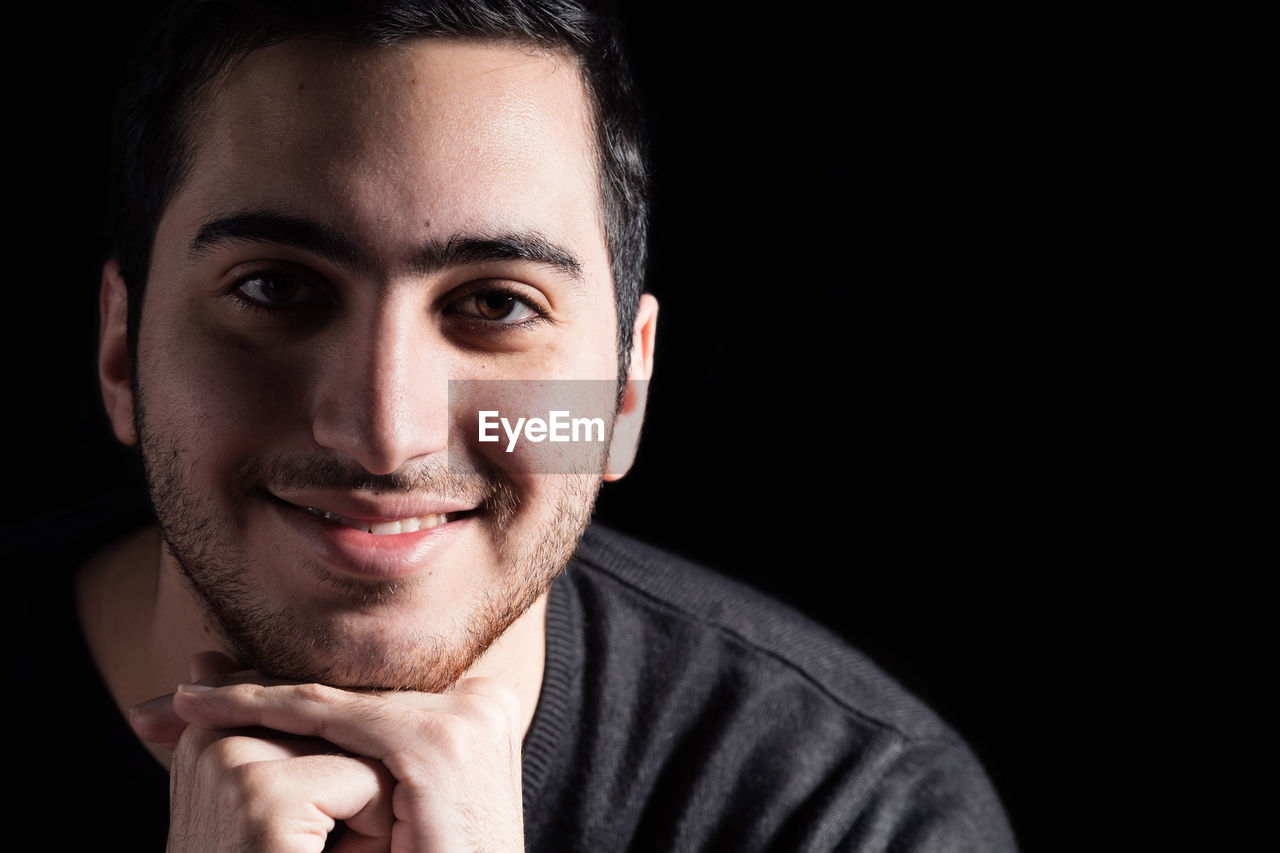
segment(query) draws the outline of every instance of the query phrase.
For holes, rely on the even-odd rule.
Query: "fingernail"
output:
[[[177,687],[177,693],[186,693],[190,694],[195,693],[203,693],[215,689],[214,687],[197,684],[179,684]]]

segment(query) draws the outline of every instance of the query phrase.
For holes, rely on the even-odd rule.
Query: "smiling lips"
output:
[[[445,524],[450,520],[447,513],[436,513],[390,521],[373,523],[345,517],[325,510],[304,506],[302,508],[320,518],[360,531],[377,536],[383,536],[422,531]]]
[[[371,498],[328,491],[311,491],[304,495],[300,492],[288,493],[289,500],[279,494],[273,495],[277,516],[300,542],[312,552],[328,570],[343,576],[384,581],[397,580],[424,572],[470,528],[477,513],[467,502],[427,497],[385,496]]]
[[[425,572],[478,522],[478,499],[467,496],[448,496],[428,492],[390,491],[366,493],[357,489],[268,487],[264,491],[278,518],[292,534],[293,542],[304,545],[326,570],[342,576],[384,581],[397,580]],[[313,568],[317,562],[305,560]]]

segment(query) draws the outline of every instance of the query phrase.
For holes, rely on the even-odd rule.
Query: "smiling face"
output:
[[[244,661],[272,674],[350,685],[439,689],[454,679],[541,594],[568,558],[590,515],[605,459],[581,474],[538,474],[489,444],[449,456],[448,432],[466,427],[449,410],[449,380],[612,379],[617,377],[616,315],[588,102],[574,63],[561,56],[510,45],[419,39],[390,48],[340,47],[321,40],[295,40],[251,53],[217,84],[196,113],[192,167],[160,219],[142,311],[134,387],[123,374],[123,341],[104,344],[104,388],[118,436],[140,441],[168,554]],[[649,353],[634,350],[632,376],[647,376]],[[626,469],[633,447],[614,446],[615,474]],[[629,397],[619,424],[639,418],[643,401]],[[640,340],[652,344],[652,309],[642,311]]]

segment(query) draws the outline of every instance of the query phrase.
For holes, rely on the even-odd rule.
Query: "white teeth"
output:
[[[310,512],[324,519],[374,535],[394,535],[406,532],[416,532],[444,524],[448,521],[447,514],[443,513],[426,515],[421,517],[411,517],[394,521],[372,524],[357,521],[326,511],[310,507],[304,507]]]

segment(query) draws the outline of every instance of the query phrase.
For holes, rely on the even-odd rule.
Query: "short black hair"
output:
[[[389,45],[420,36],[517,42],[569,53],[578,63],[594,113],[602,195],[601,203],[617,303],[619,379],[626,378],[633,326],[645,276],[649,189],[642,121],[616,20],[610,9],[590,0],[211,0],[180,0],[159,5],[125,77],[116,111],[112,156],[112,241],[128,294],[128,341],[131,355],[136,357],[141,308],[155,234],[161,215],[192,167],[192,111],[203,88],[241,55],[288,39],[305,36],[333,37],[357,44]]]

